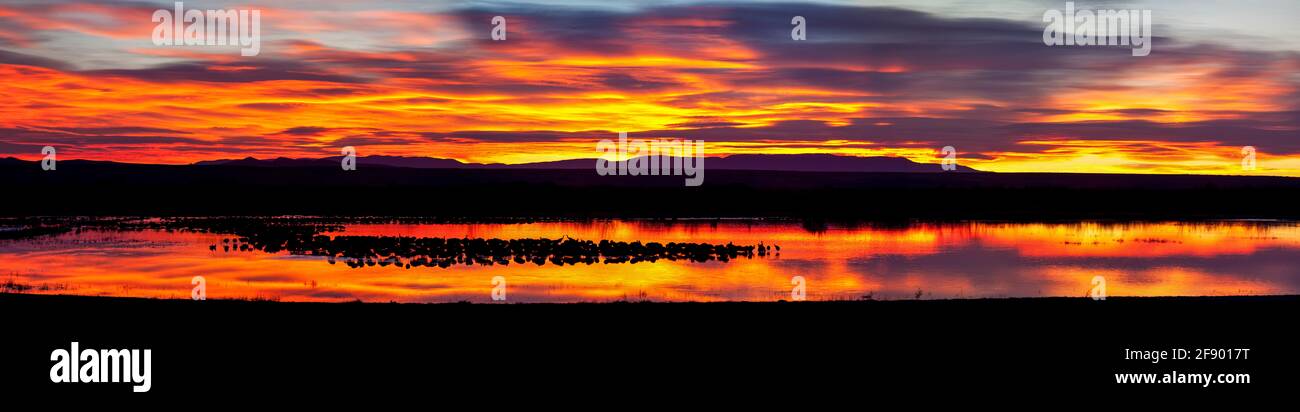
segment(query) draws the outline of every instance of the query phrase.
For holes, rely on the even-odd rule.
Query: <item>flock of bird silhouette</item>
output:
[[[683,242],[597,241],[576,239],[565,236],[558,239],[536,238],[507,239],[419,237],[399,236],[329,236],[320,233],[341,229],[340,225],[317,224],[272,224],[241,220],[237,225],[219,221],[195,222],[181,225],[182,229],[237,234],[209,247],[209,251],[261,251],[269,253],[287,252],[296,255],[324,256],[331,265],[340,261],[352,268],[380,266],[449,268],[458,265],[474,265],[547,264],[561,265],[655,262],[659,260],[700,262],[717,261],[724,262],[741,258],[779,256],[781,247],[760,242],[756,245],[716,244]]]

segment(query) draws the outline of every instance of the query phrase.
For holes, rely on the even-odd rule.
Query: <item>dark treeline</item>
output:
[[[1129,219],[1300,218],[1300,179],[1279,177],[1053,174],[941,173],[851,173],[706,170],[703,187],[684,187],[682,176],[599,176],[588,170],[470,170],[361,167],[354,172],[327,167],[163,166],[63,161],[56,171],[42,172],[38,163],[0,159],[0,177],[5,183],[6,197],[0,204],[0,216],[63,215],[147,215],[151,216],[248,215],[402,216],[560,218],[786,217],[814,220],[991,219],[1010,220],[1093,219]]]

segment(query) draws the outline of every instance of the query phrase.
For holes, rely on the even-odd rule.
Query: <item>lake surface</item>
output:
[[[1088,296],[1095,276],[1104,276],[1108,296],[1175,296],[1300,294],[1300,226],[1293,222],[1041,223],[941,223],[900,226],[841,226],[807,227],[799,222],[751,220],[617,221],[465,224],[347,224],[320,234],[324,236],[404,236],[418,238],[582,239],[595,241],[688,242],[780,245],[779,253],[720,261],[697,262],[685,260],[625,263],[454,265],[448,268],[397,265],[350,267],[322,256],[217,249],[230,234],[181,231],[88,228],[59,234],[0,241],[0,280],[10,292],[174,298],[189,298],[194,276],[206,278],[208,297],[294,301],[441,302],[490,302],[493,277],[505,278],[507,302],[658,301],[770,301],[791,298],[792,277],[803,276],[808,300]]]

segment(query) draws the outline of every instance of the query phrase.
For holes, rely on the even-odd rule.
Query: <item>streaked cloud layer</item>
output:
[[[705,138],[711,156],[736,153],[829,153],[902,156],[933,163],[941,146],[957,146],[963,164],[986,170],[1166,173],[1240,173],[1241,146],[1258,148],[1259,174],[1300,175],[1300,50],[1268,16],[1299,11],[1295,2],[1245,3],[1215,21],[1197,8],[1159,2],[1077,2],[1081,7],[1154,8],[1157,37],[1150,57],[1134,57],[1123,47],[1048,47],[1042,44],[1042,12],[1065,2],[893,2],[880,7],[856,3],[630,3],[306,2],[243,3],[185,2],[190,8],[255,8],[263,11],[261,55],[241,58],[237,47],[154,47],[152,11],[172,8],[171,2],[34,2],[0,3],[0,155],[38,158],[42,145],[58,146],[61,157],[176,164],[215,158],[336,156],[341,146],[355,146],[363,154],[451,157],[467,161],[519,163],[595,156],[594,142],[626,129],[634,137]],[[491,16],[507,17],[508,41],[490,41]],[[808,41],[790,40],[791,16],[807,17]],[[1264,22],[1252,32],[1249,15]]]

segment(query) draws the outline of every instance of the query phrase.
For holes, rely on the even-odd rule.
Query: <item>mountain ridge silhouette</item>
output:
[[[818,172],[893,172],[934,173],[945,172],[939,164],[918,163],[902,157],[864,157],[823,154],[784,154],[778,155],[756,154],[742,154],[723,157],[706,157],[704,163],[704,169]],[[590,158],[516,164],[488,163],[467,163],[452,159],[429,157],[381,156],[358,156],[358,165],[426,169],[594,169],[596,158]],[[341,161],[341,155],[322,158],[291,158],[257,159],[252,157],[203,161],[192,163],[197,166],[223,165],[232,166],[289,167],[336,165]],[[982,172],[969,167],[958,165],[956,172]]]

